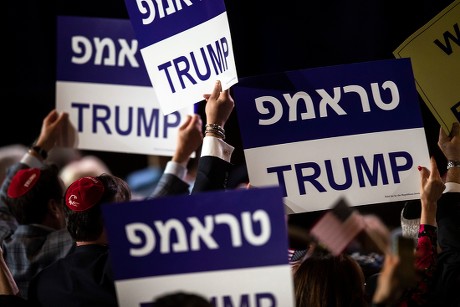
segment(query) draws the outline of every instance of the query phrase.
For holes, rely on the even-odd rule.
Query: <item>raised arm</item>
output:
[[[422,208],[421,213],[420,224],[436,226],[436,217],[437,203],[441,196],[445,188],[445,185],[441,177],[434,157],[431,157],[430,163],[431,165],[431,171],[424,167],[419,167],[421,180],[420,189],[420,196]]]
[[[202,143],[203,139],[202,126],[202,122],[201,117],[197,114],[192,115],[188,115],[185,121],[179,128],[177,140],[177,145],[172,159],[168,162],[164,171],[152,194],[147,198],[153,198],[163,196],[183,194],[189,194],[189,184],[184,181],[185,176],[187,172],[187,165],[192,154],[198,150]]]
[[[220,81],[217,81],[211,94],[205,94],[206,104],[205,110],[206,116],[205,136],[203,140],[203,144],[198,166],[197,175],[192,193],[214,190],[225,189],[229,170],[231,165],[230,162],[234,148],[225,142],[225,125],[234,107],[234,101],[230,94],[229,89],[223,91]]]
[[[43,120],[39,136],[31,148],[22,158],[20,162],[14,164],[8,169],[0,190],[0,242],[7,236],[11,234],[17,227],[17,222],[11,213],[5,202],[6,193],[13,177],[19,170],[31,167],[41,168],[47,157],[47,153],[55,146],[57,141],[61,136],[63,130],[68,119],[68,114],[64,112],[60,114],[54,109],[52,109]]]
[[[448,162],[445,184],[446,188],[443,194],[437,204],[436,219],[438,230],[438,244],[441,250],[438,255],[435,282],[436,282],[435,291],[433,295],[433,302],[441,306],[456,306],[460,305],[460,297],[457,292],[460,287],[460,230],[459,226],[460,216],[460,126],[458,122],[454,122],[449,136],[447,135],[441,126],[439,134],[438,145]]]

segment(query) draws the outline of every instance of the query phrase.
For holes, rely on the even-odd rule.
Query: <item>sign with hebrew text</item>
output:
[[[287,226],[280,189],[275,187],[249,190],[238,190],[210,192],[160,198],[134,202],[105,204],[102,208],[107,231],[118,299],[120,306],[152,306],[153,299],[165,293],[181,291],[198,294],[208,299],[215,307],[234,306],[271,306],[294,307],[294,295],[291,268],[288,261],[288,245]]]
[[[327,209],[341,197],[346,197],[352,206],[408,200],[419,197],[419,179],[418,165],[430,166],[428,150],[418,96],[415,87],[413,74],[409,59],[395,59],[316,68],[245,78],[232,88],[251,185],[258,187],[277,185],[281,187],[285,203],[292,213],[323,210]]]
[[[230,30],[224,0],[190,0],[186,1],[146,0],[124,0],[137,38],[140,44],[140,48],[150,79],[163,113],[167,114],[203,100],[203,94],[211,93],[216,80],[220,80],[224,90],[238,82]]]
[[[71,145],[81,149],[134,153],[152,155],[172,156],[176,147],[178,130],[188,114],[194,114],[194,107],[190,105],[167,115],[163,115],[148,77],[131,24],[128,19],[117,19],[58,16],[57,54],[56,109],[60,112],[67,112],[76,135],[76,143]]]

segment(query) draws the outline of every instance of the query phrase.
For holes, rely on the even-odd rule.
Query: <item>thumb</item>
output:
[[[187,115],[185,120],[182,125],[181,125],[179,129],[182,130],[186,128],[191,122],[192,121],[192,117],[191,115]]]

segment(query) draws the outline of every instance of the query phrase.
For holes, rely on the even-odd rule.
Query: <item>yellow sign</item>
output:
[[[452,3],[416,32],[404,41],[393,53],[396,58],[410,58],[418,92],[444,130],[449,133],[453,122],[460,121],[460,1],[458,0]]]

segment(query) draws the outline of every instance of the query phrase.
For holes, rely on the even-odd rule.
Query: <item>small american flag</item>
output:
[[[340,199],[334,206],[332,209],[325,213],[311,229],[309,233],[318,240],[320,244],[324,245],[333,255],[340,255],[350,243],[365,227],[365,223],[361,215],[357,211],[350,208],[347,204],[344,199]]]

